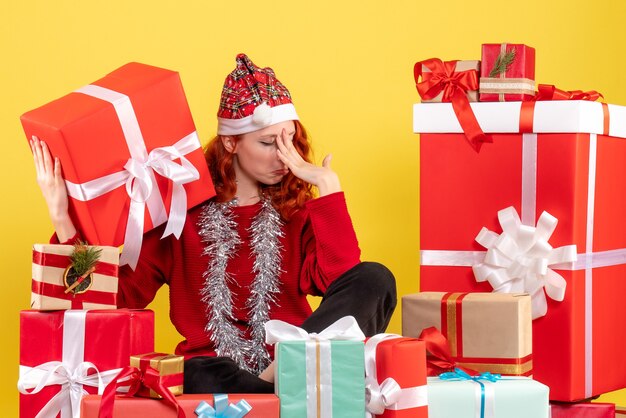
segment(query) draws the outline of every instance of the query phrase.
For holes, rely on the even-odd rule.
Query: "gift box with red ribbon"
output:
[[[20,391],[20,418],[45,417],[56,417],[59,412],[63,411],[62,417],[79,418],[80,398],[87,393],[102,393],[105,387],[127,364],[132,353],[153,351],[154,341],[154,315],[152,311],[119,309],[121,310],[72,310],[48,312],[24,311],[20,312],[20,376],[17,387]]]
[[[184,356],[153,352],[148,354],[134,355],[130,357],[130,366],[139,369],[142,373],[146,372],[148,368],[155,370],[159,376],[158,380],[161,385],[166,388],[175,396],[183,394],[183,384]],[[162,396],[149,387],[143,386],[138,390],[137,395],[146,397],[161,398]]]
[[[365,341],[366,401],[366,417],[401,418],[427,418],[428,412],[426,377],[425,348],[424,343],[413,338],[406,338],[393,334],[378,334]]]
[[[551,418],[616,418],[616,410],[615,405],[611,403],[581,402],[575,403],[551,403]]]
[[[535,93],[535,52],[534,48],[521,44],[503,44],[483,44],[481,60],[482,64],[480,75],[479,89],[481,102],[506,101],[521,101],[532,100]]]
[[[184,394],[175,398],[187,418],[278,418],[280,409],[279,398],[273,394]],[[172,406],[162,400],[156,399],[119,397],[115,402],[111,418],[145,418],[149,417],[170,418],[177,418],[177,411]],[[96,395],[87,395],[81,401],[81,418],[99,418],[99,413],[102,396]]]
[[[550,386],[551,400],[574,401],[626,387],[626,360],[619,349],[626,340],[626,330],[619,321],[623,314],[621,296],[626,290],[626,209],[626,179],[626,107],[583,100],[547,100],[526,102],[472,103],[472,108],[485,133],[493,138],[493,143],[485,144],[478,153],[468,146],[451,105],[446,103],[414,104],[414,132],[420,133],[421,266],[420,285],[422,291],[461,292],[522,292],[531,294],[533,315],[533,377]]]
[[[95,82],[23,115],[21,119],[27,138],[35,136],[46,142],[52,155],[60,159],[70,198],[70,214],[84,238],[92,245],[124,246],[121,264],[128,263],[134,267],[140,250],[142,233],[167,222],[164,234],[179,237],[185,220],[187,210],[213,196],[214,190],[201,147],[178,74],[172,71],[137,63],[129,63]]]
[[[119,250],[115,247],[95,247],[101,251],[98,261],[94,267],[94,271],[89,274],[80,276],[84,279],[82,283],[74,285],[80,278],[72,277],[71,263],[70,256],[76,247],[67,245],[41,244],[35,244],[33,248],[32,273],[31,309],[40,310],[87,309],[117,309],[116,301],[118,286],[118,272]]]
[[[464,293],[423,292],[402,296],[402,334],[409,337],[419,337],[426,328],[435,327],[441,331],[449,344],[439,349],[449,351],[449,368],[460,366],[479,372],[488,372],[506,375],[532,376],[532,337],[531,304],[530,296],[526,294]]]

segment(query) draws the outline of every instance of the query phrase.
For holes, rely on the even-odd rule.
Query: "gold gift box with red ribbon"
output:
[[[77,290],[70,290],[66,278],[69,266],[71,265],[70,256],[74,250],[74,246],[68,245],[42,244],[33,245],[31,309],[40,310],[97,309],[117,309],[116,300],[118,288],[118,272],[119,250],[114,247],[94,247],[101,250],[100,256],[93,272],[86,276],[88,286]]]
[[[134,355],[130,357],[130,366],[138,368],[143,374],[149,367],[159,372],[160,377],[160,383],[170,391],[173,395],[177,396],[183,394],[183,382],[184,356],[154,352],[140,355]],[[162,397],[150,388],[144,386],[137,391],[137,396],[156,398]]]
[[[487,372],[514,375],[530,376],[532,372],[532,334],[531,301],[530,296],[526,294],[424,292],[402,296],[402,313],[403,335],[411,337],[418,337],[424,328],[435,327],[441,331],[448,341],[452,359],[460,366],[480,372]]]
[[[454,79],[462,86],[464,86],[465,94],[470,102],[478,102],[478,83],[477,83],[481,62],[477,60],[467,60],[449,61],[443,62],[442,66],[429,64],[430,59],[419,63],[421,66],[421,76],[424,83],[438,83],[437,80]],[[444,97],[444,90],[442,90],[432,98],[429,94],[422,98],[422,102],[426,103],[445,102]]]

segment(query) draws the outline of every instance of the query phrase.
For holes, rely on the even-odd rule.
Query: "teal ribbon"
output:
[[[485,385],[479,380],[485,380],[493,382],[497,382],[501,378],[501,374],[493,374],[488,372],[484,372],[479,375],[475,376],[471,376],[466,372],[458,368],[454,368],[454,372],[448,372],[440,374],[439,377],[442,380],[472,380],[480,385],[481,393],[480,418],[484,418],[485,412]]]
[[[198,416],[198,418],[241,418],[248,414],[252,409],[251,405],[244,399],[241,400],[236,404],[229,403],[227,394],[215,394],[214,399],[215,409],[205,401],[202,401],[195,410],[195,412]]]

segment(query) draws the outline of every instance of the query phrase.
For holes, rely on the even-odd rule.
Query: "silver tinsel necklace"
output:
[[[202,301],[207,304],[207,324],[205,329],[214,345],[218,355],[232,358],[241,368],[258,374],[270,364],[271,360],[265,344],[264,324],[268,321],[271,306],[276,304],[276,295],[279,291],[279,275],[281,271],[281,247],[279,239],[284,236],[280,216],[268,199],[262,199],[261,208],[250,226],[251,239],[250,245],[254,259],[253,270],[255,277],[249,288],[250,295],[246,302],[246,307],[249,313],[250,340],[245,339],[243,333],[234,323],[232,293],[229,287],[229,283],[237,285],[227,271],[228,262],[234,255],[242,242],[237,231],[237,223],[232,208],[238,204],[236,199],[230,202],[222,203],[209,202],[204,208],[198,223],[202,240],[207,244],[202,254],[209,257],[207,270],[203,274],[204,286],[201,291]]]

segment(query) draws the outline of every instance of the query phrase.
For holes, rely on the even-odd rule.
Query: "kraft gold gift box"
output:
[[[402,320],[403,336],[418,337],[424,328],[437,327],[447,339],[452,358],[459,365],[480,372],[488,372],[509,375],[532,376],[532,331],[531,298],[528,294],[422,292],[403,296],[402,301]]]

